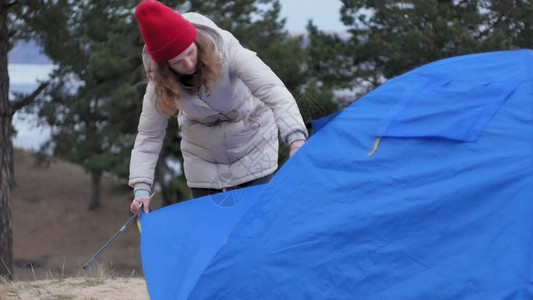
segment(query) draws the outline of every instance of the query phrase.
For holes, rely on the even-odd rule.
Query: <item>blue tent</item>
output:
[[[389,81],[356,102],[336,116],[318,123],[322,128],[315,132],[303,148],[280,169],[269,184],[198,199],[164,208],[142,216],[141,254],[149,293],[152,299],[489,299],[533,299],[533,51],[521,50],[461,56],[431,63]]]

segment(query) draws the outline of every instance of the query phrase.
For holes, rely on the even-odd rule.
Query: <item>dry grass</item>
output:
[[[139,299],[148,299],[145,283],[142,278],[107,278],[107,279],[88,277],[74,277],[68,278],[42,280],[27,282],[28,281],[13,282],[6,284],[0,285],[0,299],[45,299],[49,300],[54,299]]]
[[[128,275],[115,271],[116,269],[105,264],[96,262],[86,270],[80,269],[77,274],[70,277],[65,276],[65,274],[56,274],[49,269],[46,278],[40,280],[35,277],[33,281],[8,281],[4,278],[0,276],[0,299],[4,300],[15,299],[44,299],[49,300],[88,299],[92,300],[101,299],[148,299],[145,281],[134,270]]]

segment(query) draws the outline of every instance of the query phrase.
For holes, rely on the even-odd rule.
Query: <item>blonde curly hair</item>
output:
[[[164,62],[157,65],[156,69],[147,71],[147,76],[155,85],[155,91],[156,95],[155,104],[156,108],[160,113],[168,118],[176,114],[178,110],[178,104],[181,96],[181,92],[191,93],[195,93],[201,86],[205,86],[206,95],[210,96],[222,74],[222,60],[217,53],[214,40],[198,29],[195,41],[198,51],[197,75],[199,79],[196,84],[195,91],[190,91],[181,87],[181,83],[177,79],[177,77],[171,70],[168,62]]]

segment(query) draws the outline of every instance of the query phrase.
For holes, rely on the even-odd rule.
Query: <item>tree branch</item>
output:
[[[19,4],[17,1],[13,1],[13,2],[5,4],[4,8],[5,7],[7,9],[8,9],[13,6]]]
[[[13,103],[11,113],[12,115],[17,111],[34,101],[37,97],[49,84],[49,82],[44,82],[30,95],[19,101]]]
[[[489,25],[489,26],[486,30],[479,32],[479,34],[474,36],[475,39],[478,40],[487,35],[501,22],[503,18],[503,14],[500,14],[495,22]]]

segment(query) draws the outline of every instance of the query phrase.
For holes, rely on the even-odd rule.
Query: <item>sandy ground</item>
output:
[[[60,299],[64,300],[71,299],[84,299],[93,300],[100,299],[113,300],[148,299],[146,287],[144,279],[140,278],[112,278],[108,279],[88,278],[66,278],[68,279],[47,280],[27,282],[17,282],[5,284],[0,284],[0,299],[4,300],[17,299]]]

